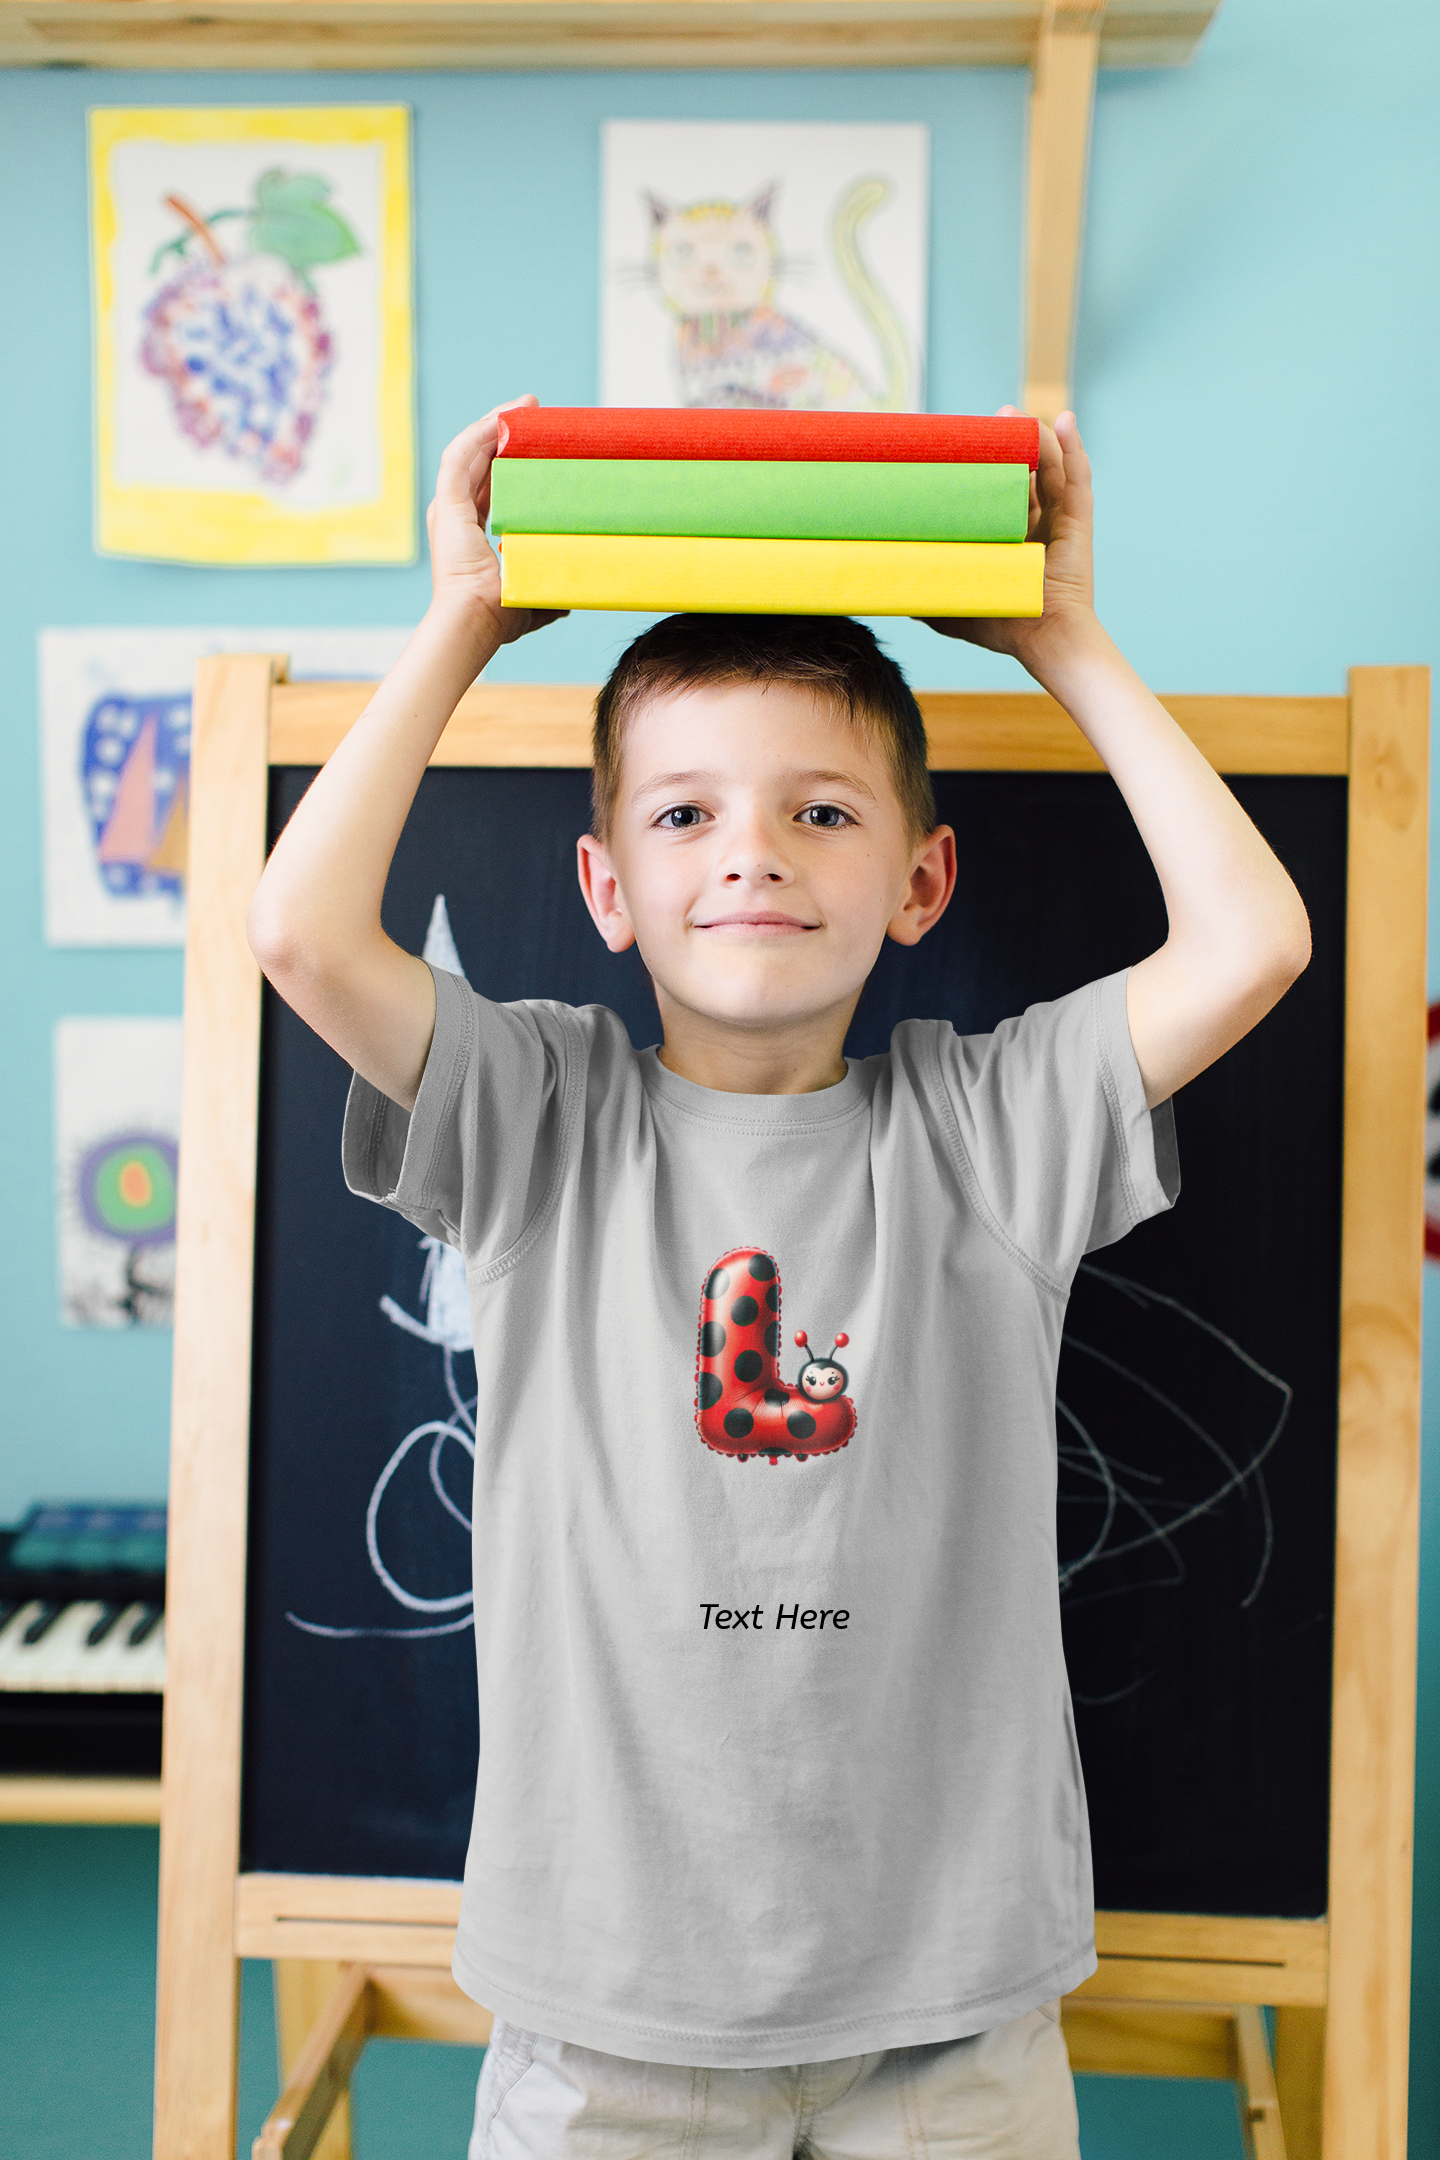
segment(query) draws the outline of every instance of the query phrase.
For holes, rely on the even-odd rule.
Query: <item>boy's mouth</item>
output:
[[[734,913],[697,924],[698,929],[722,929],[770,933],[811,930],[819,926],[787,915],[770,912],[758,913]]]

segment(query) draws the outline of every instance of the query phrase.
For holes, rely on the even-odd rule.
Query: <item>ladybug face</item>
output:
[[[816,1359],[808,1362],[800,1371],[798,1384],[805,1397],[812,1401],[827,1402],[840,1396],[846,1386],[848,1377],[844,1368],[832,1359]]]

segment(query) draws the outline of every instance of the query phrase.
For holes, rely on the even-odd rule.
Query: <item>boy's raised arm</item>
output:
[[[484,531],[501,406],[458,435],[444,453],[427,521],[432,565],[433,602],[404,652],[300,803],[273,850],[252,902],[247,927],[251,947],[268,979],[297,1013],[358,1072],[407,1110],[414,1106],[435,1026],[434,983],[425,962],[399,948],[381,928],[381,900],[393,853],[427,763],[460,697],[500,646],[554,618],[550,614],[500,608],[500,568]]]
[[[1047,542],[1044,611],[1038,620],[934,621],[932,628],[1015,656],[1076,720],[1120,787],[1159,877],[1168,915],[1167,941],[1132,968],[1128,981],[1128,1022],[1148,1102],[1153,1108],[1217,1059],[1263,1017],[1305,967],[1311,954],[1308,917],[1291,879],[1224,783],[1126,661],[1097,622],[1093,609],[1091,473],[1073,414],[1063,413],[1052,430],[1043,426],[1030,536]]]

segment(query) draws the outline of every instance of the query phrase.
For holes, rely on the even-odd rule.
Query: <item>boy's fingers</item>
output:
[[[488,453],[492,456],[497,439],[491,419],[488,443],[483,433],[487,422],[478,422],[448,445],[441,458],[435,486],[435,503],[444,509],[473,505],[475,465]]]
[[[477,478],[475,469],[478,464],[486,471],[498,444],[500,415],[511,410],[539,405],[535,393],[525,393],[503,402],[455,436],[442,453],[436,485],[436,500],[456,505],[463,501],[473,502]]]
[[[1045,438],[1049,433],[1053,442],[1053,434],[1043,423],[1039,423],[1040,443],[1038,467],[1029,474],[1029,508],[1027,524],[1027,537],[1033,538],[1052,499],[1052,489],[1046,486],[1047,462]],[[1015,404],[1005,403],[996,409],[996,417],[1026,417]]]
[[[1066,471],[1063,451],[1053,429],[1041,422],[1039,426],[1039,445],[1038,466],[1035,476],[1036,488],[1042,512],[1053,514],[1062,502],[1066,484]]]
[[[442,454],[442,462],[445,457],[469,447],[473,455],[473,446],[479,439],[497,436],[499,418],[503,413],[522,408],[538,406],[539,400],[535,393],[529,392],[499,403],[482,417],[470,423],[455,436]]]
[[[1090,486],[1091,470],[1074,413],[1068,410],[1057,416],[1056,435],[1061,455],[1067,485]]]
[[[1054,429],[1042,421],[1038,423],[1039,443],[1038,459],[1040,471],[1063,469],[1063,451]]]

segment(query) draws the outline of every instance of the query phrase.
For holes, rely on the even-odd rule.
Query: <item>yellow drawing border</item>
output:
[[[411,563],[416,557],[410,109],[403,105],[98,107],[89,110],[95,389],[95,546],[103,554],[226,566]],[[368,501],[319,511],[285,510],[258,493],[118,484],[114,473],[116,373],[113,255],[118,223],[110,179],[110,159],[117,145],[144,137],[178,143],[296,139],[317,143],[378,143],[383,151],[379,298],[381,342],[377,403],[381,450],[379,493]]]

